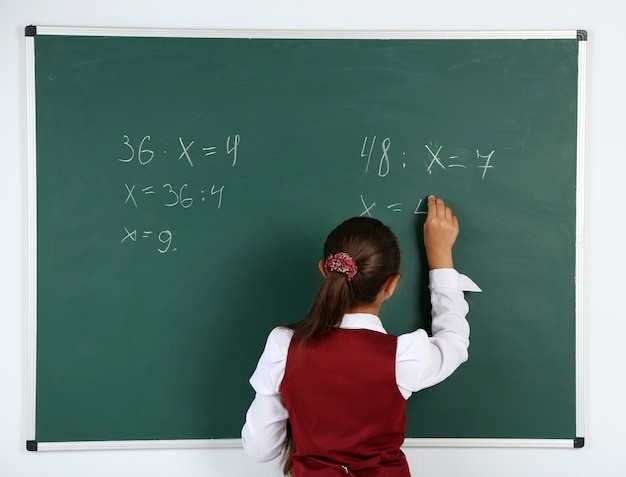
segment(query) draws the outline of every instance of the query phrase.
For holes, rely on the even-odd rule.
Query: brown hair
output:
[[[344,315],[356,306],[369,304],[375,301],[388,278],[399,273],[400,265],[400,252],[396,236],[388,227],[378,220],[370,217],[354,217],[343,222],[330,233],[324,245],[324,258],[344,251],[352,257],[358,268],[356,275],[349,281],[344,273],[334,272],[327,273],[319,288],[315,299],[307,315],[302,321],[290,326],[294,332],[293,336],[299,340],[302,345],[321,337],[339,325]],[[295,444],[289,423],[287,429],[287,437],[283,449],[283,471],[285,475],[290,475]]]

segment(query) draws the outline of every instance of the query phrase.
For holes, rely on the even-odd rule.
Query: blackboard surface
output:
[[[408,438],[576,439],[576,260],[578,72],[579,39],[410,39],[202,38],[48,35],[34,36],[36,119],[36,442],[63,442],[237,438],[254,391],[247,384],[271,327],[299,320],[306,312],[319,281],[317,266],[325,236],[342,219],[367,213],[389,224],[399,236],[403,253],[402,280],[397,297],[384,308],[382,317],[389,332],[398,334],[429,325],[427,272],[421,236],[427,194],[443,195],[460,219],[461,231],[455,250],[455,265],[482,286],[483,294],[470,294],[471,358],[449,380],[409,400]]]

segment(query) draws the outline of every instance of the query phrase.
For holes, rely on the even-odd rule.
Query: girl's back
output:
[[[293,456],[293,475],[306,475],[301,469],[320,466],[329,467],[336,473],[338,467],[349,471],[359,469],[358,476],[370,476],[389,475],[381,470],[394,468],[394,477],[410,476],[405,459],[399,449],[404,439],[406,415],[406,401],[399,392],[395,376],[397,337],[365,329],[335,329],[321,338],[304,346],[297,339],[293,339],[290,346],[281,391],[289,414],[296,450]]]

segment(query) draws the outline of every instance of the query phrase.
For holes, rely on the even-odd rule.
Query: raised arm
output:
[[[424,241],[429,267],[432,270],[442,268],[453,268],[453,264],[452,249],[459,232],[459,228],[458,221],[456,217],[442,199],[431,195],[428,199],[428,214],[424,226]]]
[[[453,269],[452,249],[459,232],[458,220],[442,199],[430,196],[428,200],[428,215],[424,225],[424,242],[428,261],[432,311],[432,329],[433,333],[430,338],[423,329],[399,336],[398,341],[396,368],[396,375],[399,388],[404,397],[408,398],[412,393],[439,383],[452,374],[468,357],[469,337],[470,329],[465,317],[469,310],[463,291],[481,291],[478,287],[467,277]]]

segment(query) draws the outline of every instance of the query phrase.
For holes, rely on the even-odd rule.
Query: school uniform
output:
[[[242,435],[244,450],[260,463],[279,457],[286,437],[286,425],[289,418],[297,449],[293,458],[292,476],[336,477],[342,474],[363,477],[406,477],[410,475],[405,457],[400,449],[404,439],[406,416],[406,401],[413,393],[442,381],[468,358],[469,325],[465,318],[469,308],[462,291],[481,291],[470,279],[453,269],[440,269],[429,272],[432,309],[432,338],[422,329],[396,337],[387,334],[378,316],[364,313],[346,314],[338,328],[321,338],[301,347],[290,329],[279,327],[271,331],[250,383],[257,393],[247,413]]]

